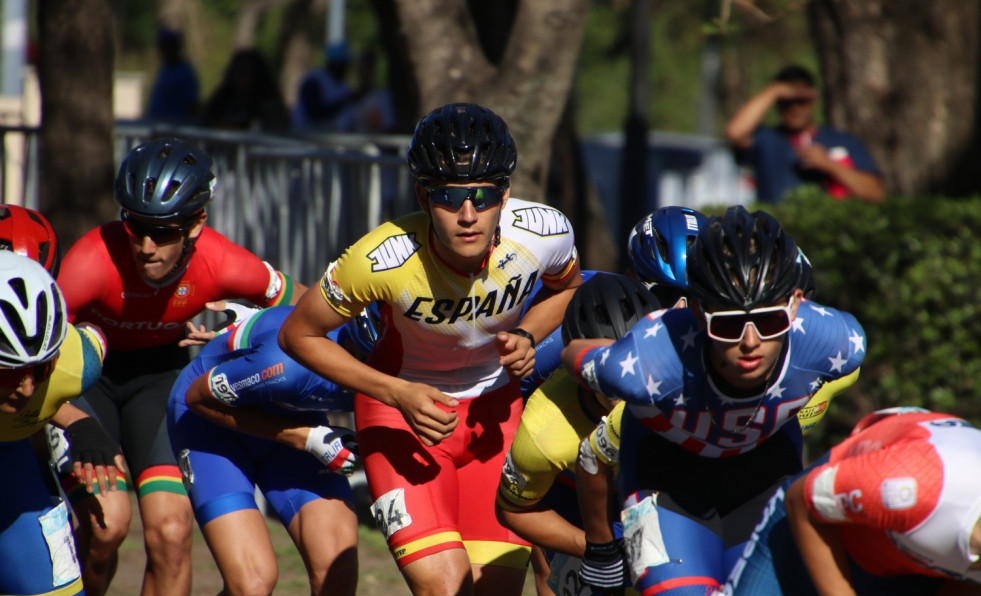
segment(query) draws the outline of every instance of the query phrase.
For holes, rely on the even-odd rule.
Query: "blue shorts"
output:
[[[70,538],[66,509],[62,506],[65,524],[61,533],[55,536],[63,539],[56,545],[63,548],[52,550],[42,528],[41,518],[56,509],[42,475],[49,472],[42,470],[29,439],[13,442],[0,442],[0,467],[9,480],[1,498],[0,515],[0,594],[44,594],[55,593],[66,596],[83,593],[78,562],[73,546],[62,541]],[[52,558],[59,564],[53,565]]]
[[[213,423],[193,413],[183,404],[172,397],[167,411],[171,444],[178,461],[197,521],[200,527],[222,515],[245,509],[258,509],[253,492],[258,487],[284,526],[288,527],[294,516],[304,504],[317,499],[340,499],[353,505],[353,496],[347,478],[324,467],[314,456],[281,443],[244,434]],[[172,394],[186,391],[186,387],[175,386]]]

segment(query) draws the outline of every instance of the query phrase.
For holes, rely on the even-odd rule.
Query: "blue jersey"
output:
[[[326,412],[330,410],[351,411],[353,394],[303,367],[280,349],[277,337],[281,324],[294,307],[282,306],[262,310],[238,323],[230,332],[210,341],[193,361],[183,369],[172,389],[168,406],[168,430],[172,449],[179,463],[197,521],[202,528],[213,519],[240,510],[257,508],[254,498],[255,486],[259,487],[285,527],[304,504],[320,498],[338,498],[351,501],[352,496],[346,477],[328,472],[316,458],[303,451],[272,440],[248,435],[215,423],[190,411],[184,401],[188,387],[198,376],[207,375],[210,396],[234,407],[251,405],[296,420],[299,425],[316,426],[328,423]],[[344,335],[343,328],[327,335],[335,342]]]
[[[236,325],[232,331],[209,342],[183,371],[176,385],[184,385],[207,372],[209,389],[212,396],[231,406],[254,405],[282,414],[293,412],[323,412],[331,410],[351,411],[353,403],[353,394],[335,383],[317,375],[291,358],[279,347],[277,338],[282,322],[292,310],[293,306],[279,306],[260,311]],[[185,405],[183,391],[171,396],[181,406]],[[336,342],[343,329],[329,332],[328,337]]]
[[[852,373],[860,366],[865,354],[865,331],[852,315],[808,301],[800,303],[791,331],[787,334],[782,358],[764,391],[756,396],[731,396],[715,385],[709,375],[703,355],[707,338],[690,308],[655,311],[636,324],[625,337],[608,347],[589,349],[580,355],[576,367],[578,375],[593,390],[612,398],[623,398],[627,403],[629,412],[647,428],[690,451],[706,457],[726,457],[750,451],[789,422],[796,425],[796,414],[823,384]]]

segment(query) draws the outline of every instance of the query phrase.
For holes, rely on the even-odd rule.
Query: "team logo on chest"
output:
[[[175,291],[172,302],[173,306],[182,306],[187,304],[188,300],[194,293],[194,288],[192,284],[188,282],[181,282]]]
[[[414,232],[387,237],[384,241],[366,255],[372,262],[372,271],[377,272],[397,268],[405,264],[420,247],[420,244],[416,241]]]
[[[563,214],[554,209],[543,207],[529,207],[515,210],[513,226],[543,237],[567,234],[570,230],[568,221]]]

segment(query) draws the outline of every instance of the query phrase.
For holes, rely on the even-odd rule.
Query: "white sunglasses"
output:
[[[792,295],[786,306],[777,306],[757,308],[748,311],[740,310],[721,311],[712,313],[704,312],[709,337],[715,340],[730,343],[737,343],[741,341],[745,334],[746,327],[751,324],[760,340],[774,339],[783,335],[789,331],[791,327],[792,316],[791,309],[795,300]]]

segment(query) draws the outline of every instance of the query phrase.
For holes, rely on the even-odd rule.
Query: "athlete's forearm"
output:
[[[612,524],[612,517],[614,510],[614,505],[612,495],[612,472],[609,467],[594,459],[595,468],[584,466],[582,461],[577,461],[576,476],[576,483],[577,495],[584,528],[584,537],[592,543],[605,543],[614,539]]]
[[[846,558],[837,529],[829,525],[818,522],[811,517],[806,506],[804,492],[805,476],[794,481],[788,489],[785,500],[788,521],[802,558],[819,593],[823,596],[852,596],[856,594],[850,583]]]
[[[573,295],[582,282],[581,274],[578,264],[563,288],[555,288],[543,287],[537,294],[519,324],[521,328],[532,334],[537,341],[544,339],[561,324],[566,308]]]
[[[582,529],[578,528],[569,522],[555,511],[550,509],[536,509],[519,512],[508,511],[498,507],[498,518],[501,523],[529,542],[549,550],[563,553],[574,557],[581,558],[585,550],[585,535]]]
[[[230,406],[213,397],[208,388],[208,374],[200,376],[192,382],[185,395],[185,401],[189,409],[196,414],[214,423],[239,432],[266,439],[277,441],[303,451],[310,427],[285,417],[279,416],[272,412],[250,405],[235,407]]]
[[[396,405],[396,395],[407,382],[378,371],[362,363],[341,346],[326,337],[328,332],[341,326],[348,320],[331,308],[318,290],[306,292],[282,324],[279,335],[279,344],[286,353],[315,373],[340,385],[371,396],[388,405]]]
[[[75,422],[81,419],[89,417],[88,413],[67,402],[62,404],[51,419],[51,423],[59,428],[63,429]]]

